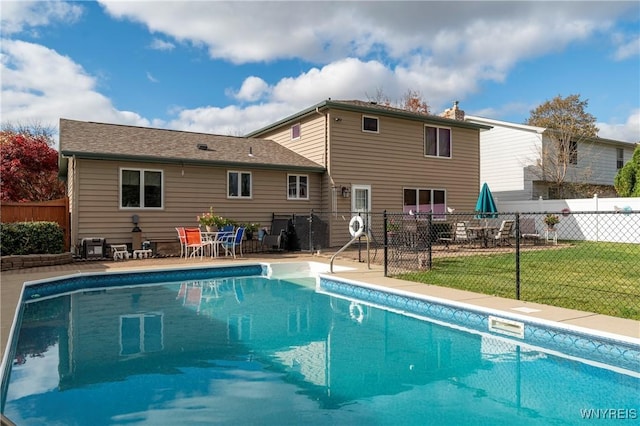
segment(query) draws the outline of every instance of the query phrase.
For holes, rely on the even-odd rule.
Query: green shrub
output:
[[[44,254],[56,254],[63,253],[64,249],[64,233],[61,227],[55,222],[19,222],[15,223],[0,223],[0,255],[4,256],[9,255]]]

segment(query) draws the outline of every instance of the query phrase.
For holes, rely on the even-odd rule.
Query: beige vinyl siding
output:
[[[332,113],[343,120],[331,123],[329,170],[337,187],[355,184],[371,185],[372,197],[372,211],[379,213],[385,210],[392,212],[401,212],[403,207],[403,188],[446,189],[447,205],[459,211],[473,211],[479,190],[479,130],[452,127],[452,158],[424,157],[424,123],[379,116],[379,134],[361,132],[361,113],[340,111]],[[348,230],[342,220],[336,220],[331,228],[333,245],[343,244],[348,238]],[[350,210],[351,200],[337,197],[338,209]]]
[[[142,238],[152,241],[171,241],[176,239],[175,226],[197,226],[196,215],[209,211],[209,206],[213,207],[216,214],[224,216],[239,222],[257,222],[267,227],[271,224],[272,213],[283,214],[308,214],[311,210],[320,208],[321,194],[321,175],[317,173],[289,172],[285,170],[254,170],[238,168],[229,169],[221,167],[167,165],[148,163],[120,163],[115,161],[93,160],[79,160],[77,164],[82,178],[78,186],[78,196],[82,201],[77,212],[78,224],[77,244],[83,238],[109,236],[107,243],[111,244],[131,242],[133,224],[131,219],[134,214],[139,215],[139,226],[142,230]],[[164,207],[160,210],[124,209],[119,208],[119,171],[122,168],[163,170]],[[252,173],[252,199],[227,199],[227,170],[248,171]],[[309,175],[309,200],[287,200],[287,173]]]
[[[298,121],[287,124],[273,132],[259,136],[264,139],[270,139],[302,156],[323,166],[326,166],[325,143],[325,117],[321,114],[316,114]],[[301,137],[291,141],[291,126],[299,122],[301,126]]]

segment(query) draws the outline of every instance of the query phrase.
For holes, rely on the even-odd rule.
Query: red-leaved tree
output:
[[[35,135],[3,130],[0,134],[0,152],[1,156],[0,173],[1,184],[0,189],[2,201],[24,202],[29,201],[46,201],[60,198],[65,196],[65,186],[58,178],[58,152],[49,146],[49,141],[45,135]]]

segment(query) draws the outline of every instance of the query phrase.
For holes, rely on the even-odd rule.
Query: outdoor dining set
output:
[[[180,255],[185,258],[198,256],[201,258],[206,255],[213,257],[218,257],[224,254],[225,256],[232,255],[235,259],[238,254],[242,258],[242,242],[245,235],[245,227],[236,227],[232,225],[227,225],[216,231],[203,231],[198,227],[176,227],[180,244]]]

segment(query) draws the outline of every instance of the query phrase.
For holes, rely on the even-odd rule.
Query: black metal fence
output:
[[[472,213],[454,213],[443,215],[411,215],[385,213],[384,218],[384,264],[386,276],[528,301],[640,320],[640,212],[574,212],[565,211],[552,213],[499,213],[486,218]]]
[[[342,247],[332,247],[329,240],[329,222],[344,222],[333,229],[344,229],[344,242],[349,240],[348,224],[353,215],[362,215],[370,240],[370,257],[372,262],[384,266],[385,276],[527,301],[640,320],[640,211],[521,213],[499,213],[482,217],[474,213],[419,214],[376,212],[365,213],[312,211],[305,214],[291,214],[284,251],[320,251],[329,256]],[[339,255],[365,262],[367,258],[365,239],[363,238]],[[548,214],[559,221],[553,227],[544,222]],[[263,251],[264,247],[255,241],[258,251]]]

